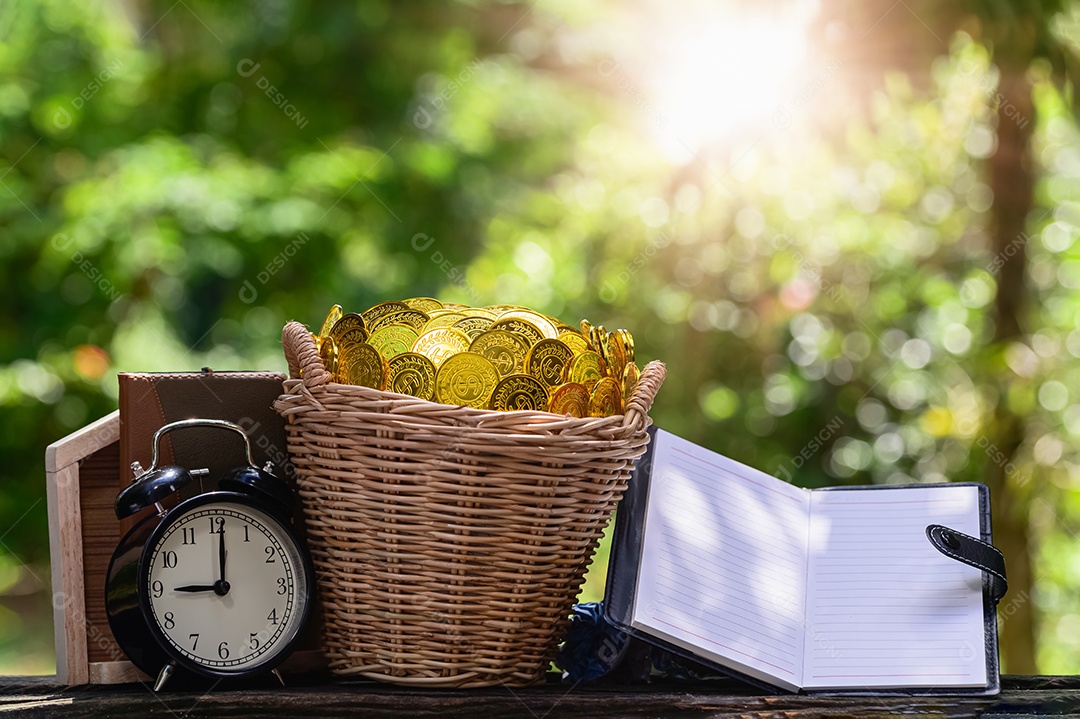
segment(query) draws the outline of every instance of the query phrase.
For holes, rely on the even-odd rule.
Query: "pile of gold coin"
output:
[[[473,307],[426,298],[380,303],[361,313],[344,313],[339,304],[332,307],[314,338],[324,365],[336,382],[364,386],[451,405],[507,411],[535,410],[576,417],[605,417],[622,413],[639,379],[631,333],[620,328],[610,332],[583,319],[578,328],[524,307],[504,305]]]

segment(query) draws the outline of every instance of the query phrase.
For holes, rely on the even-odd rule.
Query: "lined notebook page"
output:
[[[929,542],[924,531],[928,524],[941,524],[972,536],[980,536],[978,488],[946,485],[915,488],[813,492],[811,502],[810,553],[808,583],[805,687],[810,688],[981,686],[987,684],[983,619],[982,578],[978,570],[941,555]]]
[[[746,674],[795,690],[802,682],[804,585],[805,581],[810,493],[660,430],[654,439],[653,460],[632,625]]]

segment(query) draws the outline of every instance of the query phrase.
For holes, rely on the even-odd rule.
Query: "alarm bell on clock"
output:
[[[271,463],[260,469],[253,460],[250,442],[240,425],[221,420],[191,419],[166,424],[154,434],[152,465],[144,471],[138,463],[133,463],[134,481],[117,495],[115,510],[119,520],[153,506],[157,511],[144,518],[120,541],[108,568],[105,603],[108,620],[116,641],[134,665],[156,679],[154,689],[159,691],[176,671],[218,679],[243,678],[271,672],[281,679],[276,669],[296,645],[309,618],[313,601],[313,572],[311,562],[292,523],[296,500],[290,487],[272,473]],[[190,427],[215,427],[236,432],[244,439],[247,463],[229,470],[218,480],[218,491],[202,492],[167,510],[160,502],[188,486],[194,477],[209,474],[205,469],[187,469],[176,465],[158,467],[160,438],[167,432]]]

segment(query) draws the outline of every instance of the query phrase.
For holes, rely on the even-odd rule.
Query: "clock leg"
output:
[[[156,693],[161,690],[171,677],[175,669],[176,665],[174,662],[170,662],[162,667],[158,675],[154,684],[153,689]]]
[[[271,673],[276,677],[283,687],[286,686],[285,680],[279,670],[275,668]]]

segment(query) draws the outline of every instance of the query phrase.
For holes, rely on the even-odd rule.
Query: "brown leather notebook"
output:
[[[228,420],[242,426],[250,439],[253,457],[259,467],[271,461],[273,473],[294,485],[293,468],[288,456],[283,419],[271,406],[281,393],[285,374],[270,372],[218,372],[205,368],[200,372],[178,373],[119,373],[120,445],[120,487],[127,486],[133,478],[131,463],[137,460],[145,470],[151,466],[154,433],[165,424],[181,419],[204,418]],[[246,463],[242,439],[234,433],[217,428],[196,427],[173,430],[163,435],[160,444],[159,466],[177,464],[188,469],[207,468],[210,472],[200,488],[197,481],[183,496],[214,489],[218,478],[228,469]]]

